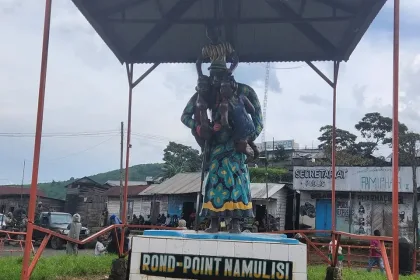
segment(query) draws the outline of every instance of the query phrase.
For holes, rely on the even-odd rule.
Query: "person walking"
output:
[[[73,215],[73,220],[70,226],[68,237],[77,240],[79,240],[81,228],[81,219],[80,215],[76,213],[76,214]],[[68,241],[66,247],[66,251],[68,255],[77,255],[78,253],[78,245],[77,243],[73,243]]]
[[[377,265],[382,273],[384,273],[384,265],[381,252],[379,240],[372,240],[370,243],[370,254],[368,262],[368,266],[367,271],[369,272],[373,269],[371,268]],[[374,236],[379,236],[381,235],[379,230],[375,230],[374,232]]]

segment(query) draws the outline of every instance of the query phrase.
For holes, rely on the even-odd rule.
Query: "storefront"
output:
[[[391,167],[378,168],[374,167],[338,167],[336,174],[336,230],[366,235],[371,235],[375,229],[380,230],[382,235],[392,236],[392,177]],[[302,227],[320,230],[330,230],[332,226],[331,184],[332,180],[331,167],[294,167],[294,189],[301,191],[300,204],[300,223]],[[411,168],[403,166],[400,170],[399,183],[400,188],[399,201],[399,224],[401,235],[411,239],[414,228],[412,215],[413,203]]]

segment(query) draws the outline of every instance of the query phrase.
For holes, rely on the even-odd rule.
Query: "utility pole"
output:
[[[268,155],[267,146],[267,142],[263,142],[265,143],[265,170],[266,196],[266,231],[269,232],[270,232],[270,228],[269,213],[268,214],[269,206],[269,196],[268,175]]]
[[[21,193],[20,202],[21,206],[19,207],[23,207],[23,188],[24,180],[25,172],[26,162],[24,159],[23,166],[22,178],[21,185]]]
[[[120,206],[119,217],[122,221],[123,195],[123,184],[124,180],[123,163],[124,142],[124,124],[125,123],[121,122],[121,133],[120,152]]]

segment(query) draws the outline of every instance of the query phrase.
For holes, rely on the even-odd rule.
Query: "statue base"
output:
[[[238,234],[220,233],[206,233],[186,230],[182,231],[170,230],[146,230],[142,236],[133,236],[132,244],[129,280],[138,280],[142,279],[157,280],[171,278],[182,279],[280,279],[307,280],[307,246],[295,239],[288,238],[284,235],[278,234],[269,234],[247,233]]]

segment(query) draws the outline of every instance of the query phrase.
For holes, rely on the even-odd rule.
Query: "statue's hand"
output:
[[[212,129],[207,125],[200,125],[199,127],[198,125],[196,131],[200,138],[204,139],[205,140],[210,140],[212,135]]]

